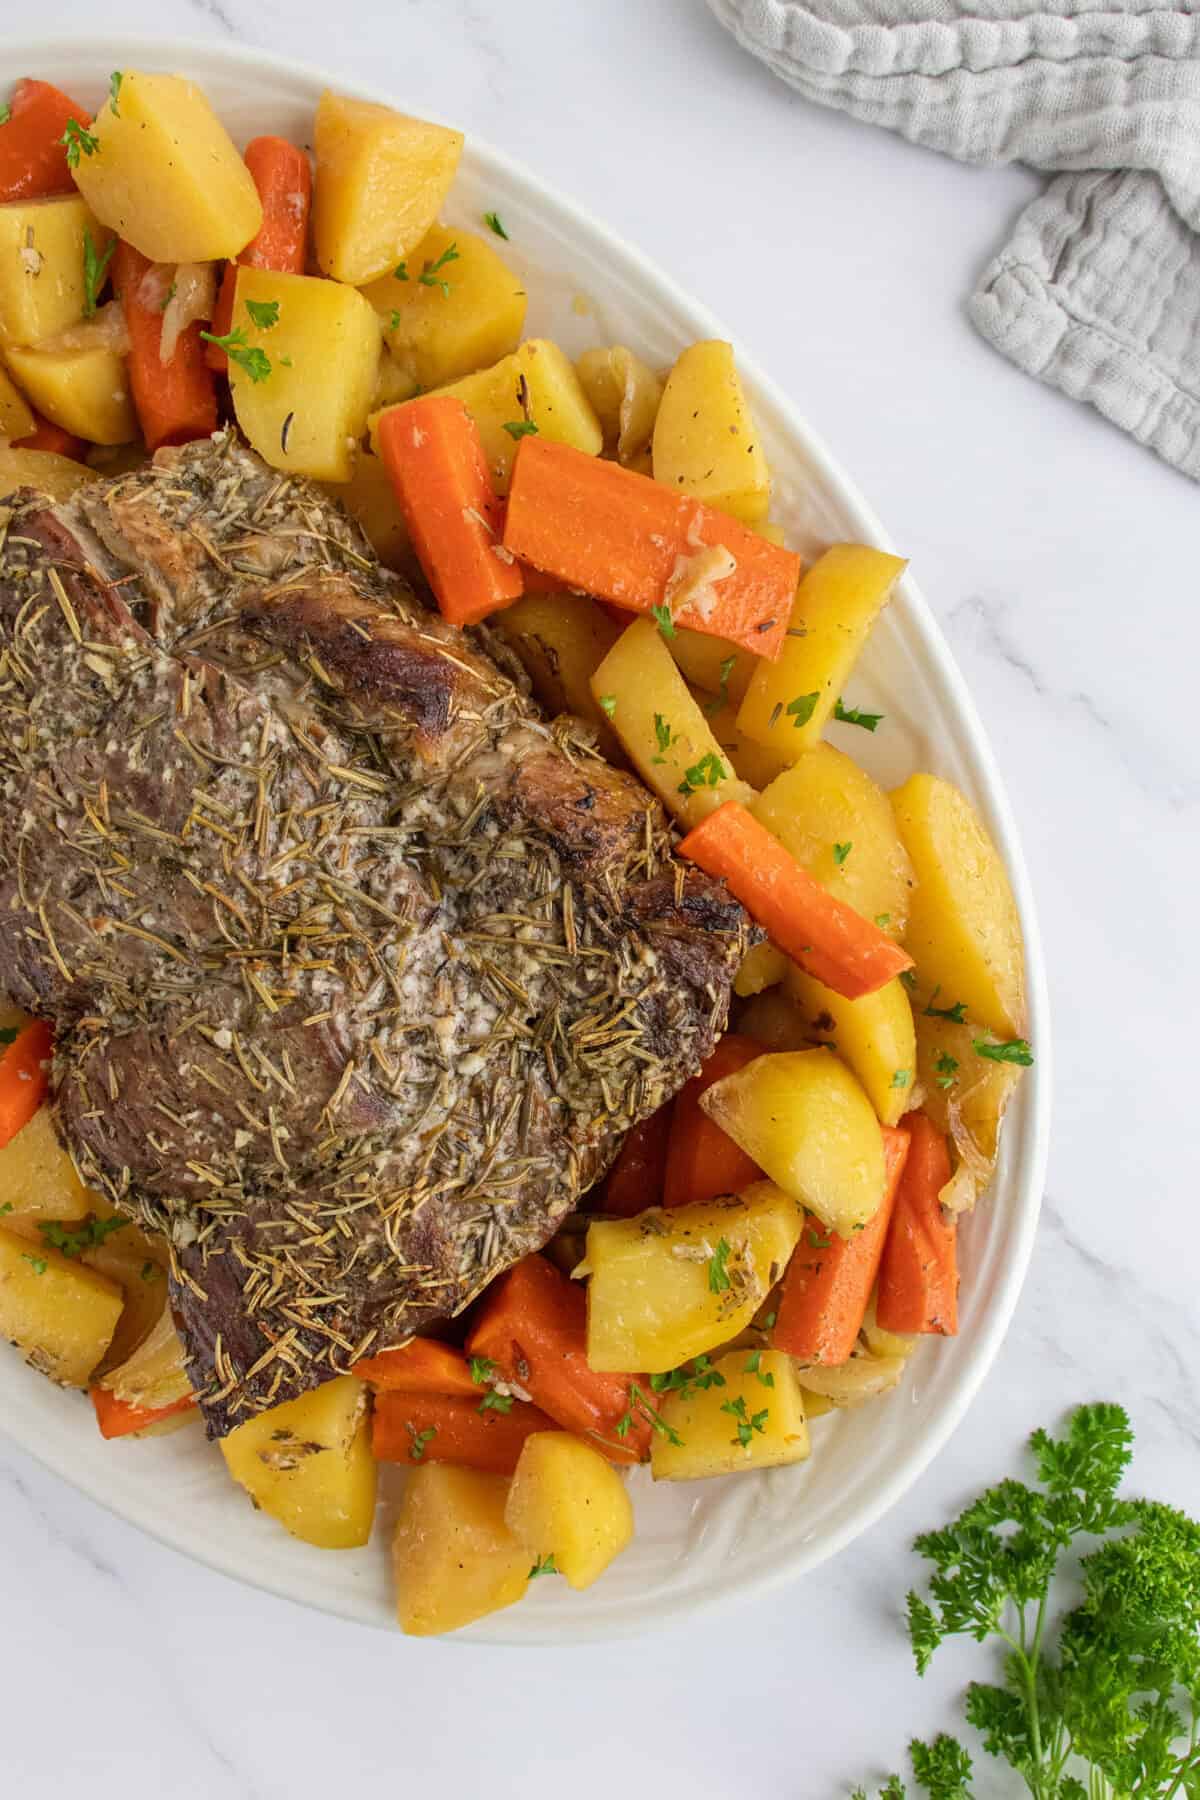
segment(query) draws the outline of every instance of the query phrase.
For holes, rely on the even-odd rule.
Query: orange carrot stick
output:
[[[880,1264],[876,1317],[881,1328],[894,1332],[956,1335],[958,1275],[956,1251],[957,1222],[945,1214],[938,1195],[952,1176],[947,1139],[923,1113],[910,1114],[902,1127],[912,1138]]]
[[[50,452],[80,461],[84,460],[85,445],[83,440],[73,435],[35,412],[35,431],[21,439],[13,440],[13,447]]]
[[[521,570],[500,544],[501,524],[499,504],[492,489],[478,428],[462,402],[450,396],[425,396],[384,413],[378,426],[381,452],[415,550],[444,617],[458,626],[473,624],[520,597],[523,589]]]
[[[763,1045],[731,1032],[719,1041],[698,1075],[691,1078],[677,1094],[672,1117],[662,1204],[671,1208],[735,1192],[761,1177],[761,1169],[700,1107],[700,1096],[715,1082],[735,1072],[765,1052]]]
[[[54,1046],[51,1028],[42,1021],[35,1020],[24,1026],[0,1056],[0,1148],[11,1141],[39,1108],[45,1097],[48,1086],[48,1064]]]
[[[358,1361],[353,1372],[380,1391],[433,1394],[447,1396],[474,1397],[476,1404],[485,1397],[486,1388],[472,1381],[467,1360],[459,1350],[433,1339],[417,1337],[404,1345]]]
[[[647,1459],[652,1426],[637,1407],[631,1406],[630,1383],[649,1393],[646,1376],[594,1372],[586,1361],[586,1297],[583,1289],[541,1255],[526,1256],[487,1289],[467,1340],[467,1352],[494,1361],[503,1379],[516,1383],[563,1428],[586,1435],[611,1461],[626,1463]]]
[[[886,1180],[884,1198],[876,1214],[863,1229],[844,1239],[834,1233],[811,1213],[785,1272],[771,1345],[810,1364],[839,1365],[851,1356],[877,1276],[884,1246],[910,1144],[907,1131],[883,1128]]]
[[[667,1104],[629,1130],[599,1192],[599,1210],[624,1217],[630,1217],[661,1203],[666,1166],[672,1107]]]
[[[89,1391],[101,1434],[106,1439],[113,1439],[141,1431],[196,1405],[195,1397],[189,1394],[160,1408],[143,1408],[119,1399],[116,1395],[100,1386],[94,1386]]]
[[[507,1413],[491,1407],[480,1413],[481,1399],[406,1392],[385,1392],[376,1398],[372,1427],[372,1452],[377,1461],[409,1463],[425,1461],[451,1463],[510,1476],[514,1471],[526,1438],[533,1432],[554,1430],[554,1422],[535,1406],[515,1400]]]
[[[286,140],[272,135],[253,138],[244,151],[244,160],[259,193],[264,221],[257,234],[234,261],[226,264],[210,330],[213,336],[225,336],[231,328],[238,265],[295,273],[304,273],[312,189],[311,165],[305,153]],[[206,359],[213,372],[222,373],[227,369],[227,354],[218,344],[206,343]]]
[[[649,477],[544,438],[530,436],[520,442],[515,459],[504,534],[504,544],[520,558],[567,584],[641,614],[666,605],[677,624],[728,638],[756,654],[774,660],[783,646],[801,568],[801,559],[695,499],[679,495]],[[705,582],[705,551],[726,550],[725,570],[720,557],[706,559],[713,565]],[[695,594],[688,598],[688,575],[696,577]]]
[[[857,998],[874,991],[912,965],[912,958],[874,925],[822,887],[741,803],[730,801],[717,808],[685,837],[677,849],[708,873],[725,879],[730,889],[781,950],[828,987],[848,998]]]
[[[204,358],[200,321],[195,321],[180,334],[170,361],[164,364],[160,353],[163,319],[162,308],[143,295],[142,282],[151,262],[127,242],[119,242],[113,260],[113,288],[121,299],[131,344],[128,360],[129,377],[135,406],[147,446],[152,451],[165,444],[177,445],[211,434],[218,426],[215,384]]]
[[[39,80],[24,77],[15,84],[9,103],[9,117],[0,129],[0,202],[74,193],[74,183],[67,161],[63,137],[70,119],[87,129],[92,117],[58,88]]]

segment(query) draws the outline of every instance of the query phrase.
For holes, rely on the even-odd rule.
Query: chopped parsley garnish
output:
[[[538,426],[533,420],[525,420],[504,422],[503,428],[515,441],[528,436],[538,434]]]
[[[8,1201],[0,1205],[0,1218],[13,1212],[14,1208],[14,1202]]]
[[[934,1063],[936,1084],[943,1089],[949,1089],[953,1084],[959,1064],[957,1059],[945,1052],[940,1052]]]
[[[766,1331],[772,1330],[776,1324],[777,1314],[774,1310],[764,1316],[761,1328]]]
[[[865,712],[855,708],[846,708],[840,696],[835,703],[834,720],[856,725],[873,733],[885,715]]]
[[[676,1392],[683,1398],[689,1398],[697,1391],[726,1386],[725,1377],[713,1367],[709,1356],[702,1354],[693,1359],[691,1363],[665,1373],[652,1374],[649,1379],[651,1388],[655,1394]]]
[[[406,267],[406,261],[401,261],[397,265],[393,272],[393,278],[397,280],[405,282],[409,279]]]
[[[753,1415],[748,1415],[746,1402],[743,1395],[734,1400],[722,1403],[721,1410],[734,1418],[736,1423],[736,1436],[729,1441],[742,1447],[749,1447],[755,1433],[765,1434],[766,1422],[769,1416],[769,1409],[765,1408]]]
[[[656,712],[654,716],[654,725],[658,752],[652,760],[656,764],[661,764],[665,759],[665,754],[676,740],[676,735],[664,715]]]
[[[773,1373],[769,1371],[765,1372],[761,1371],[761,1363],[762,1351],[756,1348],[749,1356],[745,1365],[745,1372],[755,1374],[761,1384],[769,1388],[775,1388],[775,1378]]]
[[[831,1248],[833,1241],[831,1236],[823,1236],[816,1230],[810,1227],[806,1231],[805,1236],[811,1248],[821,1250]]]
[[[84,317],[91,317],[95,314],[99,295],[103,287],[116,246],[116,236],[112,237],[103,251],[98,254],[89,230],[85,226],[83,250],[84,272]]]
[[[401,324],[401,315],[398,310],[392,309],[390,313],[389,328],[392,332],[398,331]]]
[[[423,1458],[427,1446],[437,1434],[437,1426],[429,1426],[418,1432],[413,1433],[409,1454],[411,1459],[416,1462],[420,1462]]]
[[[10,103],[6,102],[0,104],[0,126],[8,123],[12,116],[12,111]]]
[[[1018,1038],[1007,1042],[992,1042],[985,1040],[972,1040],[975,1053],[981,1057],[995,1062],[1029,1066],[1033,1064],[1034,1058],[1027,1040]]]
[[[531,1566],[528,1579],[532,1579],[545,1575],[551,1575],[560,1573],[557,1569],[553,1552],[538,1560]]]
[[[727,1268],[728,1259],[731,1254],[731,1247],[727,1240],[722,1237],[711,1257],[708,1266],[708,1286],[711,1293],[718,1294],[729,1289],[732,1284]]]
[[[650,1424],[653,1430],[674,1446],[679,1447],[683,1443],[677,1432],[664,1421],[661,1416],[649,1403],[638,1383],[631,1383],[628,1390],[631,1405],[616,1423],[615,1430],[618,1437],[624,1439],[632,1427],[635,1411],[640,1412]]]
[[[44,1275],[48,1267],[48,1259],[29,1253],[22,1253],[22,1259],[30,1263],[36,1275],[40,1276]]]
[[[279,320],[280,304],[277,300],[261,301],[247,299],[245,303],[246,309],[254,325],[263,331],[272,329]]]
[[[838,866],[844,865],[853,847],[852,842],[848,841],[844,843],[834,843],[833,848],[833,854],[835,862]]]
[[[908,1087],[911,1077],[911,1071],[907,1069],[896,1069],[893,1074],[890,1086],[895,1089]]]
[[[123,72],[115,69],[110,76],[110,99],[111,109],[114,117],[119,117],[118,101],[123,78]]]
[[[959,1001],[949,1008],[938,1008],[934,1003],[941,990],[939,985],[935,989],[924,1011],[926,1017],[940,1017],[954,1023],[963,1023],[966,1019],[966,1007],[964,1002]]]
[[[719,667],[719,676],[720,684],[718,693],[706,705],[704,709],[706,716],[711,716],[722,709],[729,701],[728,684],[737,661],[737,654],[733,653],[723,659]]]
[[[798,729],[810,721],[819,698],[819,690],[813,692],[793,698],[786,706],[786,714],[792,718],[794,727]]]
[[[103,1220],[91,1215],[74,1231],[70,1230],[60,1221],[38,1221],[38,1228],[46,1244],[55,1249],[68,1258],[78,1257],[86,1250],[101,1246],[110,1235],[126,1227],[129,1221],[121,1217]]]
[[[899,978],[908,990],[911,992],[915,991],[917,984],[917,978],[914,970],[912,968],[901,970]]]
[[[79,164],[81,155],[90,157],[99,150],[99,139],[78,121],[70,117],[59,141],[65,148],[68,167],[74,170]]]
[[[488,211],[483,214],[484,221],[494,234],[506,241],[510,241],[509,236],[497,211]]]
[[[717,787],[726,777],[727,771],[720,757],[715,752],[709,751],[698,762],[687,769],[684,778],[677,791],[685,797],[702,787]]]
[[[669,639],[677,636],[676,627],[669,607],[665,602],[651,606],[651,615],[655,620],[663,637]]]
[[[460,258],[455,244],[451,243],[435,261],[426,261],[418,280],[421,285],[440,288],[444,296],[449,297],[451,285],[437,273],[450,263]]]
[[[508,1414],[512,1409],[515,1403],[513,1396],[492,1391],[486,1394],[481,1401],[477,1409],[478,1413],[484,1413],[489,1410],[494,1410],[502,1414]]]
[[[874,916],[874,922],[878,927],[883,928],[887,926],[890,922],[891,917],[890,913],[885,912]]]
[[[271,362],[262,348],[247,346],[244,330],[236,328],[225,334],[217,335],[202,330],[199,335],[204,340],[212,343],[225,350],[230,360],[242,368],[255,384],[268,378],[271,372]]]
[[[487,1385],[493,1377],[499,1374],[499,1367],[494,1361],[486,1357],[472,1356],[469,1361],[470,1380],[477,1385]]]
[[[614,717],[617,704],[617,696],[610,694],[599,696],[599,704],[602,709],[609,718]]]

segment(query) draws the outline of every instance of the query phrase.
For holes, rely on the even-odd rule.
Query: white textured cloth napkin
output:
[[[1191,477],[1200,481],[1200,11],[1188,4],[1154,5],[1148,0],[981,0],[970,6],[941,0],[707,0],[712,10],[743,44],[807,97],[969,162],[1022,162],[1057,176],[1021,217],[1011,241],[985,271],[968,309],[980,333],[1020,367],[1091,405]]]

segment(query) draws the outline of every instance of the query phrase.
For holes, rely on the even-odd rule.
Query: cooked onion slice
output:
[[[112,300],[99,308],[92,317],[85,319],[61,332],[39,342],[37,348],[42,351],[67,351],[109,349],[120,355],[128,354],[130,340],[122,306],[118,300]]]
[[[168,285],[160,345],[160,360],[165,365],[172,360],[180,334],[197,320],[210,321],[215,308],[217,292],[215,266],[212,262],[177,264],[173,278],[173,291]],[[143,291],[147,278],[143,278]]]

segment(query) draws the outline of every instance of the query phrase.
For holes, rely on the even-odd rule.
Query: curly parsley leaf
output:
[[[728,1290],[732,1284],[727,1267],[728,1258],[731,1254],[731,1247],[727,1239],[721,1238],[709,1261],[708,1268],[708,1286],[711,1293],[718,1294]]]
[[[451,243],[435,261],[426,260],[417,281],[423,286],[440,288],[444,296],[448,298],[450,293],[450,283],[439,275],[440,271],[460,257],[455,243]]]
[[[945,1052],[940,1052],[937,1057],[934,1064],[936,1085],[944,1090],[948,1089],[953,1085],[959,1064],[956,1058]]]
[[[499,214],[495,211],[488,211],[483,214],[484,221],[493,233],[506,241],[510,241],[508,233],[503,224]]]
[[[83,248],[84,274],[84,298],[83,311],[85,317],[93,317],[96,311],[99,295],[103,287],[116,246],[117,238],[112,236],[103,251],[98,253],[89,230],[85,226]]]
[[[982,1058],[996,1062],[1028,1066],[1032,1065],[1034,1058],[1029,1045],[1025,1040],[1019,1038],[1006,1042],[996,1042],[985,1040],[973,1040],[973,1048],[976,1054]]]
[[[225,350],[230,361],[240,366],[255,384],[268,378],[271,372],[271,362],[262,348],[247,346],[244,329],[236,328],[225,334],[216,335],[204,330],[199,334],[202,339],[212,343]]]
[[[245,304],[247,312],[255,326],[263,331],[272,329],[278,322],[281,304],[276,300],[262,301],[246,299]]]
[[[534,1562],[529,1571],[529,1580],[546,1575],[560,1574],[556,1566],[554,1554],[550,1553]]]
[[[884,717],[882,714],[865,712],[855,708],[846,708],[840,696],[835,703],[834,720],[858,726],[873,733]]]
[[[686,769],[683,782],[679,784],[677,791],[684,797],[706,786],[716,788],[726,777],[727,771],[720,757],[715,752],[709,751],[697,763]]]
[[[676,627],[669,607],[665,602],[651,606],[651,615],[655,620],[663,637],[667,639],[674,638],[677,634]]]
[[[934,990],[929,1002],[924,1009],[924,1016],[929,1017],[939,1017],[954,1023],[964,1023],[966,1019],[966,1008],[965,1003],[960,1001],[948,1008],[939,1008],[934,1003],[941,990],[939,985]]]
[[[65,148],[68,167],[72,169],[78,167],[82,155],[90,157],[100,149],[99,139],[77,120],[69,117],[64,131],[59,141]]]
[[[437,1426],[430,1426],[418,1431],[413,1431],[409,1454],[412,1461],[419,1462],[423,1459],[427,1446],[437,1434]]]
[[[45,1243],[70,1259],[79,1257],[84,1251],[101,1246],[110,1235],[125,1228],[130,1222],[121,1216],[103,1220],[91,1215],[74,1230],[68,1229],[63,1221],[38,1221],[38,1229]]]
[[[110,100],[111,110],[114,117],[120,117],[118,105],[120,91],[123,79],[123,72],[119,70],[113,70],[110,76]]]
[[[527,436],[538,434],[538,426],[534,421],[526,419],[525,420],[504,422],[503,429],[515,440],[519,440]]]
[[[793,698],[785,708],[786,714],[793,719],[794,728],[799,729],[810,721],[819,698],[819,690],[813,692]]]

